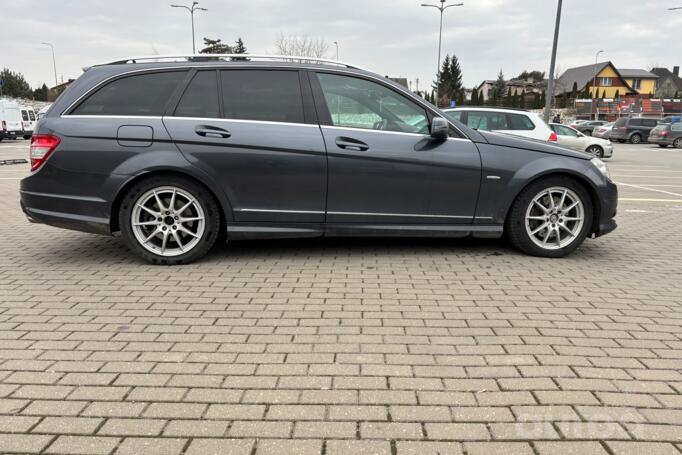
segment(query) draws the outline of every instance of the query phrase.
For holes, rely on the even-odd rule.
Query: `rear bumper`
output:
[[[34,195],[21,191],[21,207],[29,222],[34,223],[39,223],[67,229],[106,235],[111,235],[109,218],[99,218],[77,213],[59,211],[55,210],[48,210],[44,208],[36,208],[55,202],[48,197]]]
[[[1,137],[6,138],[14,138],[23,137],[25,133],[23,130],[5,130],[7,131],[0,132]]]
[[[672,145],[673,141],[669,138],[668,138],[657,136],[651,137],[653,136],[649,136],[648,141],[649,143],[663,145]]]

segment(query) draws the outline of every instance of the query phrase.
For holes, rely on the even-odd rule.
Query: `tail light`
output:
[[[557,142],[558,139],[556,133],[553,131],[552,131],[549,138],[549,142]]]
[[[60,142],[59,137],[52,135],[33,135],[31,139],[30,153],[31,169],[31,173],[39,169],[53,152]]]
[[[663,131],[659,134],[664,137],[667,137],[669,134],[669,132],[664,130],[665,131]]]

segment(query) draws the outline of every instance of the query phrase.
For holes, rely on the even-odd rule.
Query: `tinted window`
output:
[[[671,129],[673,131],[677,131],[675,132],[682,131],[682,123],[678,123],[672,124]]]
[[[28,112],[25,110],[21,110],[21,114],[23,122],[24,121],[29,121],[29,119]]]
[[[169,98],[178,85],[186,77],[186,72],[182,71],[175,72],[153,73],[126,77],[114,81],[104,86],[77,107],[71,114],[90,115],[162,116]]]
[[[560,125],[552,125],[553,130],[559,135],[563,136],[576,137],[577,137],[577,132],[574,130],[570,128]]]
[[[462,115],[463,113],[460,111],[448,111],[450,112],[446,112],[446,113],[449,117],[458,121],[461,121]]]
[[[377,83],[358,78],[329,74],[320,73],[318,76],[333,126],[425,134],[429,134],[429,122],[425,110],[405,97],[394,91]]]
[[[34,111],[30,110],[28,112],[30,120],[33,121],[37,120],[36,119]]]
[[[614,127],[621,127],[626,125],[628,119],[626,118],[620,118],[614,123]]]
[[[217,118],[220,116],[218,96],[217,75],[216,71],[202,71],[197,73],[184,93],[175,111],[175,116],[186,117]]]
[[[509,130],[510,128],[508,124],[506,115],[507,114],[481,111],[468,111],[467,126],[473,129],[478,129],[486,131],[495,130]]]
[[[631,119],[629,125],[632,126],[641,126],[642,124],[642,120],[640,119]]]
[[[511,126],[511,130],[524,130],[529,131],[535,129],[535,125],[527,116],[519,114],[508,114],[509,119]]]
[[[651,127],[655,127],[657,124],[657,120],[651,119],[644,119],[643,122],[644,126]]]
[[[299,123],[304,123],[303,105],[298,72],[294,71],[238,70],[221,71],[221,79],[223,99],[224,117],[231,119]]]

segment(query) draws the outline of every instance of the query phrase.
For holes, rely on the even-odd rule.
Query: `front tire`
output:
[[[203,257],[214,245],[218,236],[220,227],[219,209],[215,200],[208,190],[199,184],[185,177],[158,175],[135,183],[124,196],[119,212],[119,222],[123,240],[130,250],[150,263],[160,265],[176,265],[190,263]]]
[[[592,145],[586,149],[586,152],[591,154],[601,159],[604,156],[604,152],[603,148],[597,145]]]
[[[633,134],[630,139],[630,143],[633,144],[640,144],[642,141],[642,136],[638,134]]]
[[[682,138],[678,138],[673,142],[673,146],[676,148],[682,148]]]
[[[545,178],[531,184],[521,192],[512,205],[506,224],[506,231],[513,245],[522,252],[533,256],[555,258],[563,257],[571,253],[581,245],[589,233],[592,225],[593,211],[591,198],[585,188],[578,182],[568,177],[558,176]]]

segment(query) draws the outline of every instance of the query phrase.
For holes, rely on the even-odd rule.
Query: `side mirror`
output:
[[[436,117],[432,119],[431,130],[431,137],[435,139],[444,140],[449,137],[449,131],[450,127],[448,121],[441,117]]]

